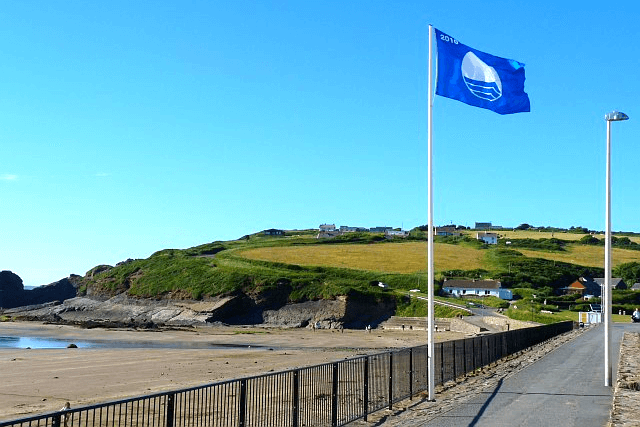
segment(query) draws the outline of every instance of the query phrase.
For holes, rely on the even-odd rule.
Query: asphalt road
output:
[[[496,386],[484,390],[458,407],[427,422],[412,420],[411,426],[457,427],[464,426],[474,427],[489,426],[532,426],[539,427],[548,426],[555,427],[559,426],[600,427],[607,425],[612,402],[612,387],[604,387],[604,326],[599,325],[553,351],[525,369],[506,378]],[[640,325],[626,324],[612,324],[612,358],[614,381],[617,367],[620,341],[625,330],[640,331]]]

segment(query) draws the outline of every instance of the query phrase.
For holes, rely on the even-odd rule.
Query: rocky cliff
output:
[[[76,324],[88,327],[100,326],[129,327],[190,326],[211,324],[216,322],[239,325],[258,325],[282,327],[306,327],[313,324],[323,328],[362,328],[368,325],[374,326],[387,319],[395,312],[395,299],[377,300],[357,294],[338,297],[332,300],[321,300],[290,303],[288,298],[292,288],[284,281],[276,287],[260,292],[246,293],[238,291],[231,294],[203,300],[133,298],[123,292],[114,296],[94,295],[77,296],[77,290],[82,283],[81,277],[74,276],[31,291],[25,291],[18,276],[9,272],[2,272],[0,286],[0,307],[0,313],[17,319]]]

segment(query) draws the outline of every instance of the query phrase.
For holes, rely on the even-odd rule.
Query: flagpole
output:
[[[433,27],[429,24],[428,80],[428,323],[428,400],[433,402],[435,393],[434,368],[434,345],[433,341],[434,321],[434,275],[433,240],[434,236],[433,229],[433,208],[432,155],[433,123],[432,119],[433,99]]]

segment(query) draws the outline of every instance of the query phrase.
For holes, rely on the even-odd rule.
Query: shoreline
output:
[[[68,400],[75,407],[221,381],[325,363],[393,349],[427,344],[426,332],[422,331],[381,330],[375,329],[368,333],[362,330],[334,330],[286,329],[238,326],[212,326],[177,329],[142,330],[124,329],[84,329],[73,326],[18,321],[0,323],[0,336],[52,337],[78,341],[97,340],[114,343],[120,341],[139,343],[141,347],[129,348],[30,349],[12,348],[0,349],[0,366],[4,386],[0,392],[0,420],[6,420],[60,409]],[[436,342],[462,338],[464,334],[452,332],[440,332],[435,335]],[[155,348],[143,347],[144,344],[166,345],[170,343],[173,347]],[[205,348],[175,347],[186,344],[209,346]]]

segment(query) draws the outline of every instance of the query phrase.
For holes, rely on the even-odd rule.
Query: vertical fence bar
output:
[[[298,427],[299,423],[299,370],[293,370],[293,395],[292,400],[293,406],[292,411],[293,421],[292,423],[293,427]]]
[[[413,394],[413,348],[410,348],[409,351],[409,396],[410,400],[412,400]]]
[[[239,402],[238,413],[239,427],[245,427],[246,417],[246,408],[247,404],[246,399],[246,389],[247,391],[246,383],[246,379],[242,379],[240,382],[240,397]]]
[[[463,352],[463,374],[466,375],[468,371],[467,372],[467,367],[466,348],[466,343],[467,343],[466,339],[461,340],[463,344],[462,348]]]
[[[363,373],[364,378],[363,397],[363,404],[364,420],[366,423],[369,410],[369,356],[366,356],[364,362],[364,375]]]
[[[166,414],[166,427],[173,427],[174,423],[174,406],[175,394],[172,393],[167,395]]]
[[[457,377],[457,369],[456,349],[456,345],[457,341],[452,341],[452,350],[453,370],[453,380],[455,381]]]
[[[332,380],[332,403],[331,412],[332,416],[331,420],[332,424],[332,427],[337,427],[337,422],[338,400],[338,367],[339,367],[338,363],[333,363]]]
[[[393,398],[393,354],[392,351],[389,355],[389,379],[388,386],[389,406],[389,410],[392,410]]]
[[[445,361],[444,344],[442,341],[440,344],[440,359],[441,365],[440,363],[441,379],[441,383],[444,384],[445,382]]]

